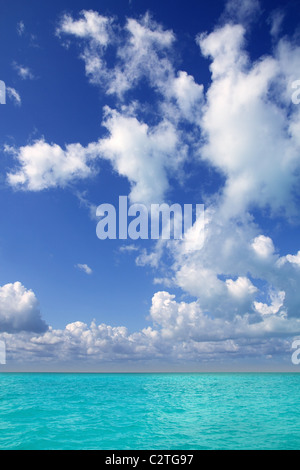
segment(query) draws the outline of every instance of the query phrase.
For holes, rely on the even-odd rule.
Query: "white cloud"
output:
[[[22,331],[37,332],[44,332],[47,328],[45,323],[41,318],[38,302],[33,291],[26,289],[20,282],[16,282],[13,284],[7,284],[1,287],[0,288],[0,331],[9,333]]]
[[[91,275],[93,272],[91,268],[86,264],[77,264],[76,267],[80,270],[84,272],[88,275]]]
[[[175,296],[171,295],[167,292],[157,292],[152,299],[151,318],[158,329],[161,333],[162,337],[167,339],[174,338],[181,341],[194,341],[198,342],[234,340],[238,342],[243,338],[259,338],[265,336],[280,335],[284,336],[290,334],[294,331],[299,331],[300,325],[300,320],[287,320],[285,317],[273,315],[269,317],[260,318],[254,321],[249,314],[235,316],[231,321],[220,318],[216,319],[202,311],[199,302],[193,302],[189,303],[183,302],[179,303],[175,301]]]
[[[169,186],[167,174],[167,168],[171,168],[176,166],[176,161],[180,161],[180,156],[178,156],[177,145],[178,138],[175,129],[170,122],[162,122],[153,128],[149,128],[147,124],[140,122],[134,117],[124,115],[114,111],[108,110],[105,125],[111,135],[108,138],[100,140],[98,146],[98,150],[102,158],[110,160],[114,168],[120,176],[126,176],[131,184],[131,189],[130,198],[132,202],[148,204],[160,202],[164,199],[164,195]]]
[[[171,63],[168,58],[167,52],[174,43],[175,37],[172,31],[163,30],[161,26],[151,19],[150,15],[146,14],[140,21],[133,19],[128,19],[126,27],[127,36],[127,40],[123,46],[119,48],[118,53],[120,60],[114,71],[113,78],[109,88],[109,93],[117,93],[119,96],[137,84],[141,78],[145,77],[153,87],[164,88],[166,80],[173,72],[173,68]]]
[[[153,86],[165,87],[166,78],[173,73],[173,68],[165,51],[169,50],[175,39],[173,31],[164,31],[161,26],[151,19],[149,14],[144,15],[139,21],[131,18],[128,19],[125,28],[113,24],[113,19],[104,17],[93,11],[84,11],[81,13],[82,19],[76,20],[68,15],[64,17],[57,31],[59,35],[73,36],[84,41],[84,50],[80,57],[85,61],[86,73],[92,83],[102,85],[108,94],[115,94],[120,97],[127,91],[138,83],[140,79],[144,77],[151,82]],[[109,45],[114,45],[116,49],[116,61],[114,67],[108,67],[104,56],[106,49]]]
[[[296,107],[290,112],[289,85],[300,69],[298,49],[285,39],[275,46],[273,54],[252,63],[245,48],[245,28],[260,11],[259,2],[246,0],[242,2],[229,1],[226,13],[239,24],[228,23],[209,34],[199,34],[197,41],[204,56],[211,60],[212,81],[207,91],[183,70],[177,73],[170,57],[165,54],[174,44],[174,32],[164,30],[148,16],[140,20],[128,20],[123,45],[116,45],[118,60],[114,70],[110,70],[107,92],[122,96],[144,76],[153,90],[159,94],[159,110],[165,117],[157,127],[151,127],[137,118],[137,106],[121,107],[119,111],[109,111],[104,123],[109,132],[109,138],[100,140],[97,145],[102,157],[110,160],[119,175],[126,176],[131,185],[131,199],[135,202],[155,201],[163,198],[169,187],[169,177],[186,156],[185,145],[188,139],[194,144],[201,131],[202,139],[198,144],[198,155],[225,177],[225,184],[207,208],[206,241],[202,252],[189,254],[175,243],[170,251],[175,260],[169,281],[198,298],[202,308],[218,317],[234,318],[236,314],[257,313],[251,302],[261,293],[249,280],[249,275],[265,283],[268,289],[274,284],[279,291],[286,291],[286,303],[294,313],[292,289],[286,289],[283,271],[277,269],[277,257],[272,239],[263,235],[247,213],[254,207],[271,209],[273,213],[293,213],[292,194],[297,185],[297,173],[300,143],[297,130],[300,120]],[[164,249],[158,244],[152,254],[143,251],[137,259],[137,264],[158,268]],[[182,137],[178,124],[184,118],[194,125],[192,135]],[[96,66],[93,71],[95,83],[103,72]],[[89,55],[95,59],[94,49],[90,46]],[[172,153],[172,161],[167,155]]]
[[[294,264],[300,266],[300,251],[296,254],[298,255],[287,255],[286,258],[289,263]]]
[[[271,313],[262,316],[257,320],[250,315],[236,316],[231,321],[221,318],[215,318],[203,312],[198,302],[177,302],[174,295],[164,292],[158,292],[153,296],[150,317],[154,325],[132,333],[122,326],[113,327],[105,324],[97,325],[94,321],[89,325],[79,321],[69,324],[63,329],[54,329],[50,327],[45,333],[35,334],[22,332],[14,334],[3,332],[0,336],[7,346],[8,363],[26,363],[33,361],[41,364],[51,361],[52,365],[58,362],[62,365],[70,361],[80,364],[94,364],[99,365],[105,362],[124,361],[146,361],[155,359],[173,361],[186,361],[197,360],[224,361],[224,353],[230,353],[239,358],[255,356],[260,357],[280,352],[284,355],[289,352],[287,338],[295,334],[300,334],[300,320],[293,319],[289,320],[284,316]]]
[[[210,34],[201,34],[197,36],[197,42],[200,47],[202,53],[205,57],[209,57],[213,58],[210,68],[213,80],[224,77],[234,69],[238,71],[244,67],[247,63],[247,56],[242,50],[244,43],[244,28],[240,25],[225,25],[224,27],[216,30]]]
[[[232,296],[238,299],[243,299],[246,297],[251,296],[257,292],[258,290],[247,277],[240,277],[235,281],[231,279],[227,280],[226,283],[228,290]]]
[[[63,16],[59,26],[57,29],[57,34],[61,35],[62,33],[72,35],[79,38],[90,39],[96,46],[105,46],[109,43],[110,35],[110,19],[101,15],[94,11],[89,11],[83,10],[81,13],[81,18],[78,20],[74,20],[71,16],[67,14]]]
[[[37,140],[32,145],[28,145],[18,149],[6,148],[7,151],[13,153],[19,165],[19,169],[12,172],[7,175],[8,182],[14,188],[32,191],[38,191],[54,187],[65,187],[70,181],[85,178],[92,176],[94,172],[90,162],[95,156],[88,148],[84,148],[79,144],[71,144],[66,146],[65,151],[58,144],[49,144],[42,140]]]
[[[109,74],[106,63],[103,57],[106,49],[114,37],[112,26],[112,19],[101,15],[98,12],[82,10],[81,14],[81,18],[77,20],[73,19],[71,15],[64,15],[56,32],[58,36],[71,36],[81,40],[84,44],[84,49],[80,56],[84,60],[86,72],[87,75],[93,83],[100,83],[105,85],[109,79]]]
[[[204,104],[204,98],[203,85],[196,84],[194,77],[188,74],[184,71],[179,71],[177,76],[168,80],[166,87],[166,96],[171,99],[174,98],[184,118],[192,122],[197,122],[197,115],[200,122],[201,109]]]
[[[132,244],[128,245],[122,245],[119,249],[120,252],[125,253],[130,253],[139,251],[139,249],[136,245]]]
[[[30,68],[16,63],[15,61],[13,64],[14,69],[17,71],[17,72],[20,78],[24,80],[32,80],[35,78],[34,75],[30,69]]]
[[[279,259],[277,264],[278,264],[279,267],[283,266],[287,262],[295,266],[300,266],[300,251],[295,255],[291,255],[289,254]]]
[[[270,16],[269,21],[271,27],[270,32],[272,36],[276,39],[279,35],[281,31],[283,20],[284,22],[285,15],[284,11],[280,10],[274,10]]]
[[[8,87],[6,89],[8,97],[14,101],[16,105],[20,106],[21,104],[21,98],[19,94],[14,88]]]
[[[254,302],[255,309],[262,315],[274,315],[278,313],[280,310],[282,306],[283,308],[285,297],[285,292],[282,291],[277,293],[275,292],[271,292],[270,297],[271,301],[271,305],[269,305],[259,302]]]
[[[261,6],[259,0],[230,0],[226,3],[224,16],[229,22],[233,20],[238,23],[247,25],[253,21],[257,19],[262,11]]]
[[[22,36],[24,33],[25,29],[25,25],[23,21],[19,21],[21,22],[18,22],[17,27],[17,32],[19,36]]]
[[[271,238],[263,235],[260,235],[253,240],[252,247],[253,249],[258,256],[262,258],[267,258],[273,255],[273,254],[275,250],[273,242]]]
[[[198,42],[205,57],[211,57],[212,82],[206,96],[207,102],[202,121],[202,129],[206,138],[206,143],[202,149],[202,156],[212,165],[227,177],[222,196],[223,214],[228,217],[242,214],[253,207],[270,208],[274,214],[280,212],[292,213],[295,209],[295,205],[291,204],[291,195],[297,186],[297,170],[299,166],[299,141],[296,130],[300,117],[296,106],[290,113],[290,97],[286,97],[291,79],[300,73],[299,49],[284,41],[280,41],[274,56],[266,56],[252,64],[244,48],[245,29],[241,26],[228,24],[208,35],[198,36]]]
[[[108,94],[115,94],[118,98],[131,88],[137,85],[142,78],[146,77],[150,87],[162,97],[159,124],[149,125],[136,116],[138,107],[133,103],[128,106],[117,106],[118,110],[105,109],[105,118],[102,124],[109,132],[109,137],[90,144],[89,148],[94,154],[109,161],[120,176],[124,176],[129,180],[131,187],[131,201],[147,203],[163,202],[168,189],[170,176],[181,178],[180,168],[187,155],[187,147],[176,123],[181,119],[194,120],[199,106],[203,104],[203,86],[196,83],[193,77],[182,71],[176,74],[168,53],[175,40],[174,32],[165,30],[147,14],[139,20],[129,18],[123,31],[118,27],[113,25],[112,19],[104,17],[93,11],[83,11],[78,21],[67,14],[63,17],[57,30],[58,35],[72,36],[83,42],[84,48],[82,55],[86,65],[86,73],[93,82],[102,85]],[[20,171],[11,172],[8,176],[8,180],[14,187],[36,191],[49,187],[62,186],[77,177],[85,177],[89,171],[89,167],[78,162],[79,166],[78,171],[66,168],[66,174],[61,174],[61,163],[56,164],[56,160],[65,162],[70,161],[70,153],[76,147],[68,146],[65,151],[55,145],[37,141],[34,145],[23,147],[19,150],[18,159],[21,165]],[[105,52],[109,45],[115,46],[116,62],[114,68],[108,68],[105,62]],[[85,150],[76,145],[82,156],[78,160],[85,162]],[[30,154],[39,152],[42,148],[44,157],[32,158]],[[37,168],[36,161],[40,162],[40,168]],[[113,33],[114,28],[120,37]]]
[[[299,334],[300,274],[298,269],[300,254],[278,257],[271,237],[266,236],[256,222],[253,209],[263,209],[265,217],[280,215],[289,217],[299,213],[295,196],[299,190],[300,137],[300,107],[291,106],[292,82],[300,77],[300,49],[286,38],[276,44],[273,30],[273,52],[252,62],[246,50],[246,28],[259,11],[258,2],[247,0],[240,2],[232,0],[227,5],[228,23],[209,34],[201,34],[196,38],[203,55],[210,60],[211,82],[206,90],[184,71],[177,71],[172,59],[176,37],[172,31],[165,30],[147,15],[140,19],[128,19],[124,29],[95,12],[83,12],[79,20],[64,16],[58,33],[77,38],[83,46],[82,58],[85,62],[87,76],[93,83],[101,85],[116,100],[115,109],[105,108],[104,126],[108,132],[106,137],[84,148],[79,144],[69,145],[63,150],[60,146],[40,141],[14,151],[19,167],[7,176],[12,187],[38,191],[49,187],[64,186],[77,178],[85,178],[94,174],[92,163],[101,158],[110,161],[117,174],[129,181],[131,202],[162,202],[170,188],[171,175],[182,182],[182,164],[188,156],[198,159],[223,177],[224,183],[206,203],[205,242],[202,250],[190,252],[178,244],[158,243],[152,253],[142,250],[136,261],[139,266],[151,265],[165,285],[177,287],[196,298],[195,302],[176,302],[175,297],[167,292],[155,293],[151,310],[152,327],[130,334],[126,329],[78,322],[67,326],[64,330],[53,330],[30,340],[32,351],[47,350],[51,357],[52,345],[60,345],[56,352],[63,357],[73,353],[104,358],[129,357],[192,357],[224,351],[239,355],[253,354],[255,349],[269,354],[286,348],[285,336]],[[149,103],[131,102],[126,92],[138,85],[143,78],[154,94],[152,114]],[[109,46],[116,57],[114,67],[109,67],[105,59]],[[171,265],[159,272],[161,260],[167,249]],[[95,210],[83,194],[82,204]],[[144,112],[151,114],[151,120],[142,119]],[[183,121],[189,121],[188,125],[182,130]]]

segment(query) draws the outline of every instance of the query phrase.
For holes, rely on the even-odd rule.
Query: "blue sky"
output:
[[[282,2],[250,0],[163,2],[153,1],[16,1],[0,3],[1,80],[6,83],[7,103],[0,106],[0,219],[0,338],[7,345],[7,370],[163,370],[291,369],[292,340],[300,335],[298,284],[300,280],[299,211],[300,113],[296,83],[300,78],[299,1]],[[182,242],[101,240],[96,237],[96,206],[105,203],[117,205],[119,196],[128,196],[131,203],[205,204],[205,239],[203,250],[188,250]]]

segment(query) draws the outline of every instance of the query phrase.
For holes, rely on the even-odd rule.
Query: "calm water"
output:
[[[211,449],[300,449],[300,412],[299,408],[300,374],[87,374],[0,374],[0,449],[103,449],[107,450],[146,449],[186,450]]]

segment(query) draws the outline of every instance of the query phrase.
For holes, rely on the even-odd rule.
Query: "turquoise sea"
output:
[[[53,449],[156,450],[247,449],[300,449],[300,374],[0,374],[0,449],[48,450]]]

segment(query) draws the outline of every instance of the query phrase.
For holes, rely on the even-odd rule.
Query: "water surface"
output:
[[[300,449],[300,443],[300,374],[0,374],[0,449],[34,449],[38,450],[59,449],[98,449],[113,450],[142,449],[181,450],[222,449]]]

